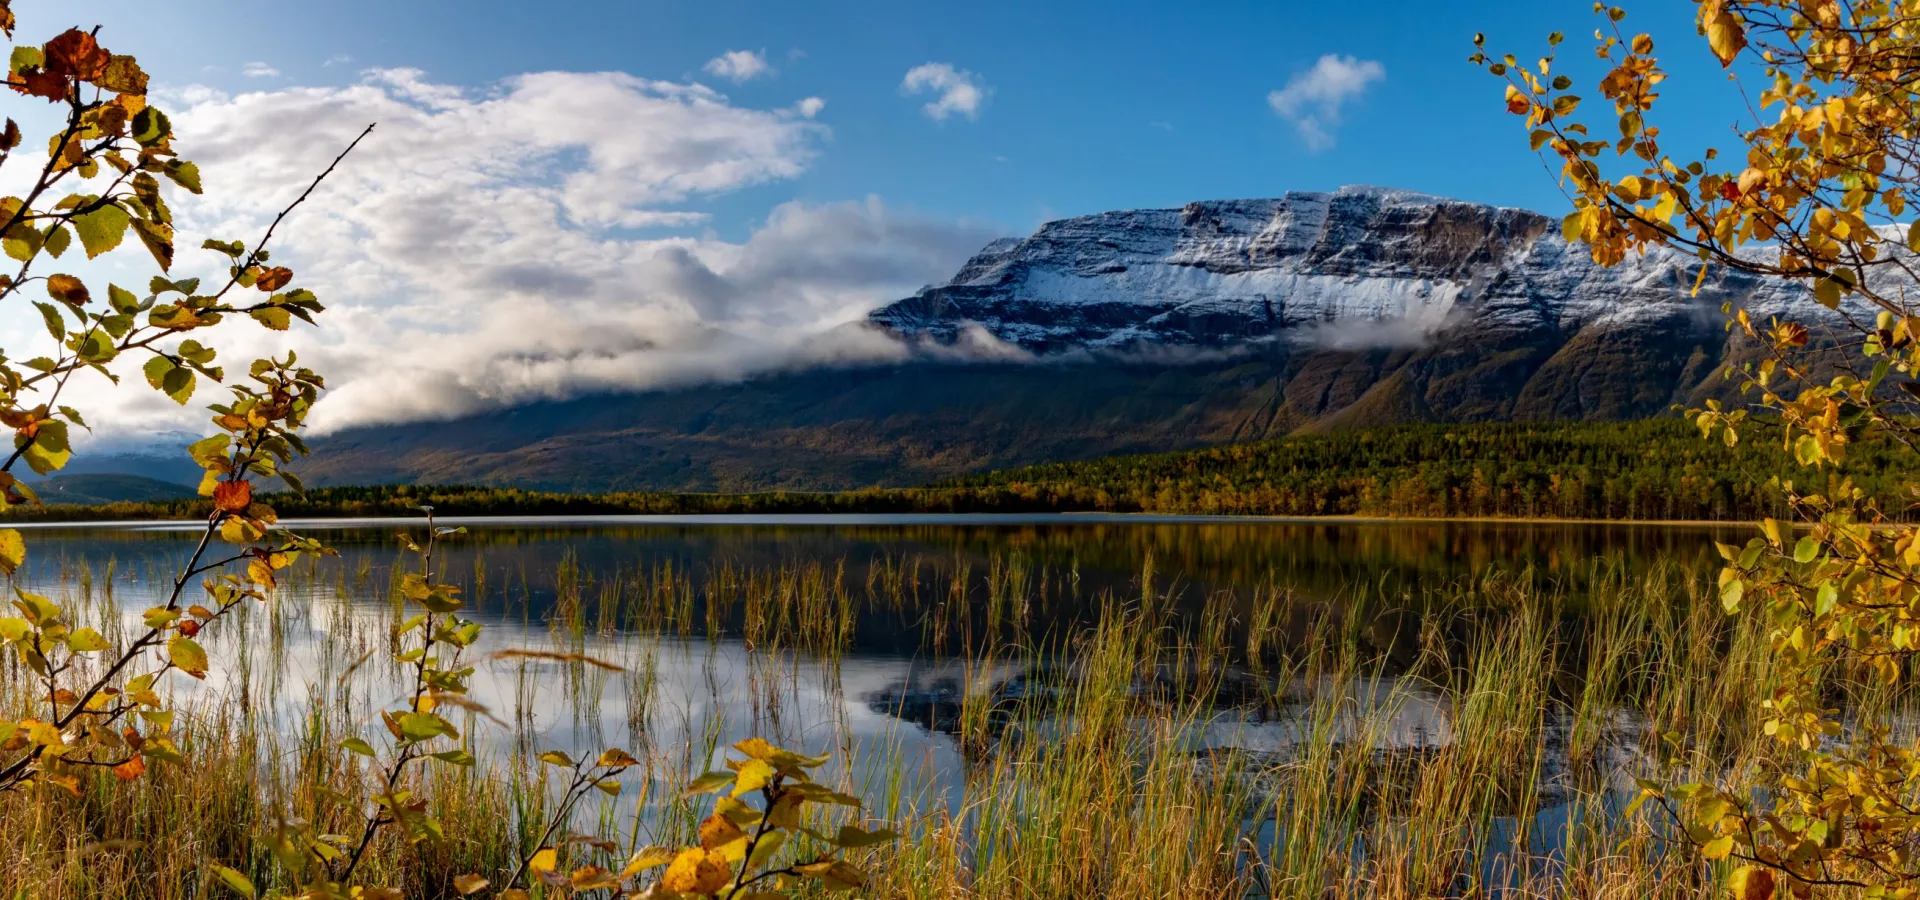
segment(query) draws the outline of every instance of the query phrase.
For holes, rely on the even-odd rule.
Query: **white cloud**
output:
[[[272,333],[243,323],[221,326],[217,337],[229,364],[291,347],[330,379],[312,422],[321,429],[465,414],[512,403],[743,376],[789,366],[902,357],[908,348],[876,332],[848,327],[874,308],[948,276],[995,231],[900,213],[878,201],[780,204],[741,241],[699,232],[707,213],[686,207],[708,197],[800,175],[829,133],[803,114],[815,105],[763,110],[736,106],[707,87],[614,74],[536,73],[474,91],[433,83],[416,71],[387,69],[349,86],[226,94],[199,87],[159,98],[172,114],[179,150],[201,166],[207,194],[175,201],[181,248],[196,248],[206,236],[251,239],[370,121],[378,129],[277,233],[274,253],[329,305],[319,327]],[[127,389],[76,383],[64,397],[125,429],[157,432],[204,423],[203,404],[219,398],[210,386],[185,410],[139,388],[138,358],[120,364]],[[174,276],[216,275],[214,254],[184,249]],[[10,314],[0,324],[10,350],[37,319]]]
[[[775,71],[767,62],[764,51],[735,50],[723,54],[707,62],[704,67],[705,71],[717,77],[725,78],[736,83],[743,83],[757,77],[774,75]]]
[[[354,60],[354,56],[343,54],[328,57],[322,64],[322,68],[330,68],[335,66],[351,64]]]
[[[806,97],[796,105],[796,111],[804,118],[813,119],[826,105],[824,99],[817,97]]]
[[[969,71],[957,70],[950,64],[929,62],[909,70],[902,81],[901,90],[908,94],[919,94],[931,91],[938,95],[934,100],[923,105],[923,111],[936,121],[942,121],[957,113],[971,119],[976,119],[991,90],[980,77]]]
[[[1328,54],[1320,57],[1313,67],[1292,76],[1284,87],[1268,94],[1268,101],[1274,112],[1293,123],[1309,149],[1316,152],[1333,147],[1336,142],[1335,133],[1341,121],[1343,106],[1360,97],[1373,83],[1385,79],[1385,68],[1380,62],[1342,55]]]
[[[258,61],[252,61],[244,64],[242,71],[243,75],[250,78],[267,78],[278,77],[281,73],[277,69],[266,63]]]

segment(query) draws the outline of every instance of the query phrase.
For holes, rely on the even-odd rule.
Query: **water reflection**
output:
[[[1225,748],[1282,755],[1300,740],[1303,709],[1335,693],[1359,723],[1390,707],[1387,728],[1333,734],[1336,742],[1366,741],[1385,751],[1449,743],[1454,713],[1436,690],[1403,684],[1390,676],[1277,690],[1255,648],[1312,641],[1327,609],[1364,603],[1366,611],[1352,626],[1371,649],[1403,669],[1432,637],[1472,623],[1458,614],[1439,624],[1422,613],[1423,597],[1502,572],[1556,594],[1575,612],[1607,566],[1706,568],[1714,564],[1711,540],[1745,537],[1741,529],[1563,524],[1261,522],[1098,517],[781,517],[686,520],[629,518],[469,521],[470,533],[441,547],[436,563],[470,598],[465,614],[489,625],[484,646],[584,653],[624,670],[522,659],[478,659],[472,693],[497,722],[472,721],[480,753],[501,761],[551,746],[581,752],[612,744],[687,757],[686,770],[706,768],[696,756],[750,735],[883,768],[909,759],[924,790],[958,804],[966,787],[966,700],[986,698],[988,713],[1059,685],[1056,663],[1005,653],[983,658],[981,647],[1052,645],[1118,607],[1146,610],[1177,633],[1218,632],[1212,647],[1233,649],[1217,661],[1220,712],[1191,726],[1182,739],[1196,752]],[[418,522],[316,523],[340,557],[294,573],[269,605],[253,608],[210,641],[218,666],[205,684],[180,679],[179,690],[236,694],[292,742],[324,720],[332,733],[364,733],[405,693],[403,672],[390,658],[399,609],[390,591],[395,565],[408,565],[392,535]],[[176,527],[130,524],[34,529],[25,581],[43,592],[118,608],[128,628],[157,603],[197,535]],[[1188,682],[1176,673],[1145,692]]]

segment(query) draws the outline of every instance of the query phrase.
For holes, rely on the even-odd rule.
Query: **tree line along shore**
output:
[[[317,518],[406,516],[429,504],[441,516],[557,516],[623,514],[1038,513],[1093,512],[1239,516],[1317,516],[1659,520],[1745,520],[1786,514],[1785,489],[1773,473],[1794,472],[1793,462],[1778,440],[1706,441],[1689,422],[1666,419],[1619,423],[1505,423],[1403,426],[1310,435],[1173,452],[1051,463],[983,473],[925,486],[834,491],[772,490],[747,493],[613,492],[591,494],[479,485],[393,485],[324,487],[262,495],[282,517]],[[197,499],[15,507],[4,515],[18,521],[188,519],[206,516],[209,500]],[[1805,472],[1803,488],[1828,489],[1830,477],[1850,477],[1871,495],[1895,496],[1891,481],[1913,464],[1913,451],[1895,442],[1867,441],[1854,445],[1842,476]],[[1888,509],[1890,517],[1904,518],[1905,509]]]

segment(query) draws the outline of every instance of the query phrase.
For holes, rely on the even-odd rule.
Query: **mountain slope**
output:
[[[95,474],[62,474],[28,484],[41,500],[49,505],[60,504],[94,505],[118,502],[151,502],[194,498],[197,492],[190,486],[138,475],[99,473]]]
[[[913,364],[823,369],[652,393],[535,404],[446,423],[353,429],[323,439],[305,474],[321,483],[423,481],[513,484],[567,490],[826,488],[911,484],[987,468],[1406,422],[1642,418],[1726,390],[1716,373],[1744,351],[1721,326],[1720,305],[1731,302],[1761,317],[1812,306],[1799,287],[1714,269],[1694,295],[1697,261],[1660,251],[1605,270],[1562,240],[1545,216],[1379,188],[1349,188],[1330,194],[1297,193],[1274,199],[1196,203],[1180,209],[1113,212],[1050,223],[1028,238],[995,241],[947,282],[873,312],[868,325],[924,347],[951,346]],[[989,362],[952,362],[980,344],[998,344]]]

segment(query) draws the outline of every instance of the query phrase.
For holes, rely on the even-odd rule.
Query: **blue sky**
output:
[[[961,3],[581,0],[532,4],[465,0],[330,0],[321,4],[177,0],[165,4],[108,0],[97,4],[110,41],[133,34],[149,67],[171,81],[194,80],[236,91],[274,86],[345,83],[366,67],[416,67],[436,82],[479,87],[525,72],[618,70],[650,78],[706,81],[744,105],[776,105],[817,95],[831,138],[800,176],[707,199],[716,230],[738,237],[780,200],[831,201],[875,195],[926,214],[977,219],[1022,232],[1047,217],[1372,182],[1494,203],[1556,209],[1561,199],[1501,107],[1493,80],[1464,62],[1472,32],[1486,31],[1492,45],[1537,54],[1551,29],[1569,33],[1568,60],[1583,56],[1596,18],[1585,0],[1461,0],[1457,2],[984,2]],[[1316,149],[1269,107],[1267,96],[1328,53],[1379,63],[1385,75],[1344,106],[1333,146]],[[1670,86],[1676,119],[1713,135],[1729,123],[1702,118],[1695,97],[1726,99],[1705,48],[1691,35],[1691,4],[1663,0],[1627,21],[1660,37],[1678,77]],[[932,61],[974,73],[990,92],[976,117],[931,121],[900,88],[904,72]],[[736,85],[701,70],[708,59],[741,49],[761,52],[775,73]],[[240,73],[247,62],[265,62],[281,75],[250,79]]]
[[[1565,202],[1502,103],[1499,83],[1466,62],[1475,30],[1488,33],[1490,47],[1537,55],[1551,29],[1568,33],[1563,70],[1591,80],[1592,7],[1584,0],[1425,2],[873,2],[869,0],[578,0],[538,3],[485,0],[95,0],[16,0],[24,39],[42,40],[71,25],[100,25],[105,46],[140,58],[179,134],[178,148],[204,170],[208,196],[176,202],[184,246],[254,234],[369,120],[381,128],[279,234],[275,249],[331,307],[321,329],[235,333],[233,355],[300,350],[334,385],[313,417],[321,429],[472,413],[528,401],[723,379],[828,361],[884,361],[917,351],[857,326],[870,310],[947,278],[986,241],[1068,215],[1370,183],[1557,213]],[[1692,4],[1664,0],[1626,24],[1653,32],[1669,63],[1667,143],[1681,150],[1725,134],[1740,101],[1692,30]],[[155,431],[199,418],[148,395],[108,393],[120,407],[112,419]],[[0,313],[0,338],[11,352],[37,327],[33,318]],[[144,284],[137,256],[114,264]]]

